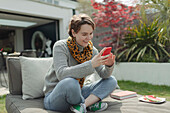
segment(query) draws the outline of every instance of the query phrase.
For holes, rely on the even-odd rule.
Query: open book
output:
[[[115,92],[114,94],[114,92],[110,94],[111,97],[115,99],[119,99],[120,100],[129,98],[134,97],[138,96],[137,95],[137,93],[132,91],[121,91],[119,92]]]

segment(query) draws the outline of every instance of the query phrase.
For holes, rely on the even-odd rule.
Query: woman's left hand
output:
[[[114,56],[111,52],[109,56],[109,58],[108,56],[106,63],[105,61],[105,65],[110,66],[112,66],[114,64],[115,60],[115,54]]]

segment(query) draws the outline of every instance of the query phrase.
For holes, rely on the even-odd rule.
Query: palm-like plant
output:
[[[155,18],[158,18],[159,20],[160,26],[158,27],[162,28],[163,31],[161,31],[165,33],[164,37],[165,36],[168,38],[170,38],[170,0],[145,0],[145,3],[148,3],[148,7],[149,6],[152,8],[156,9]]]
[[[168,52],[164,49],[164,46],[159,39],[161,38],[163,33],[159,28],[158,23],[158,19],[156,19],[149,25],[147,25],[140,20],[140,24],[138,26],[134,26],[132,29],[128,29],[131,31],[130,32],[124,40],[124,46],[118,49],[117,52],[118,53],[117,58],[118,61],[131,61],[135,58],[136,61],[142,60],[142,57],[149,54],[154,57],[157,61],[160,61],[160,58],[164,56],[165,55],[169,58],[170,56]]]

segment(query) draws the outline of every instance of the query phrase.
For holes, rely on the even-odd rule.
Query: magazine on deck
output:
[[[115,99],[121,100],[129,98],[136,97],[137,95],[137,93],[132,91],[121,91],[119,92],[114,92],[110,94],[111,97]]]

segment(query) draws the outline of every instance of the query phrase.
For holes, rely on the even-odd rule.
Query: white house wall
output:
[[[72,12],[73,5],[76,5],[75,3],[72,5],[69,5],[72,7],[65,7],[63,6],[61,7],[47,4],[34,1],[35,0],[0,0],[0,11],[8,12],[13,13],[28,15],[42,17],[47,18],[56,19],[60,20],[60,39],[63,39],[68,37],[67,31],[68,25],[68,23],[70,19],[71,18],[73,13]],[[58,2],[62,5],[64,3],[62,2]]]

